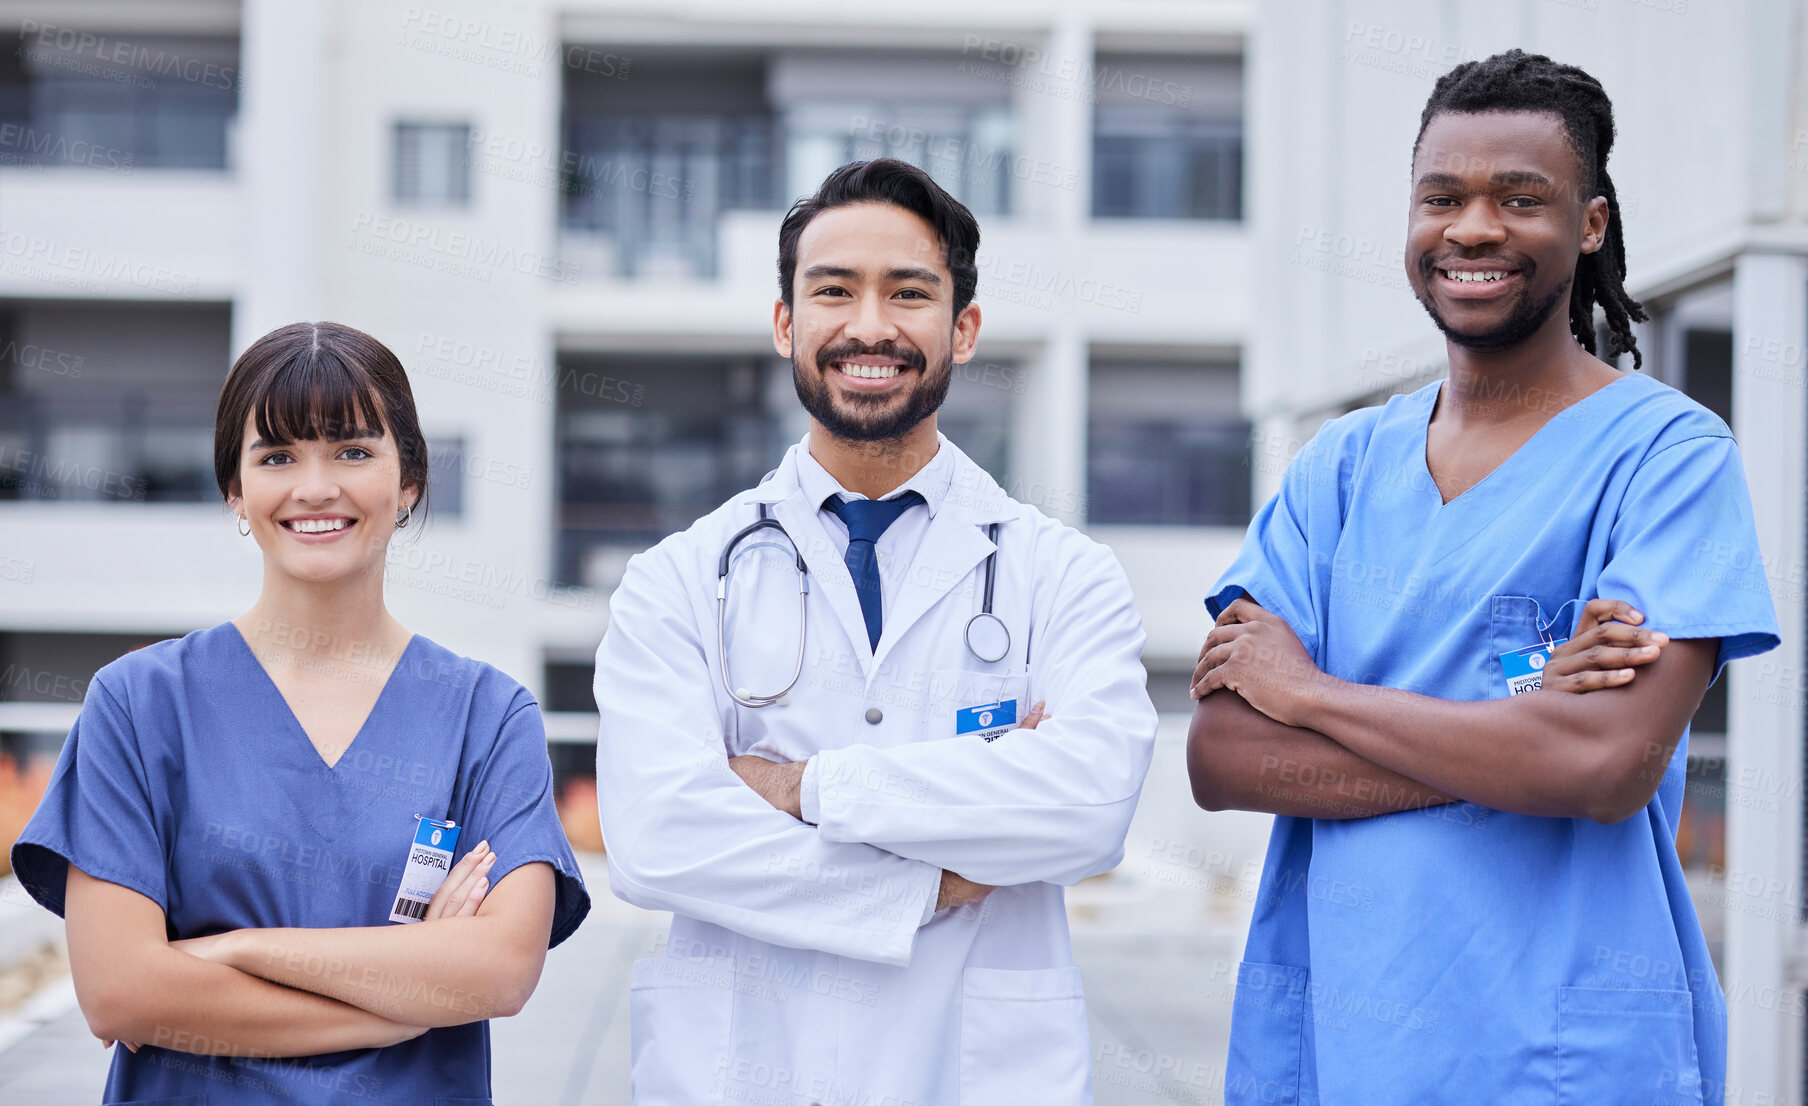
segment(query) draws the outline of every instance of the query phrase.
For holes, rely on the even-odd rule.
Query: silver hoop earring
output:
[[[411,520],[412,514],[412,504],[407,509],[399,511],[398,510],[394,528],[399,529],[405,528]]]
[[[241,536],[249,536],[250,532],[250,525],[247,517],[241,515],[238,520],[238,528]]]

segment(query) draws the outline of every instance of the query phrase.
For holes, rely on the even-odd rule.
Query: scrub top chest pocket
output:
[[[1555,616],[1547,617],[1539,601],[1530,596],[1496,595],[1491,597],[1489,657],[1488,664],[1490,685],[1498,697],[1512,696],[1542,689],[1542,670],[1554,650],[1569,639],[1570,602],[1558,606]]]
[[[1024,672],[943,669],[931,671],[923,721],[925,740],[976,737],[990,742],[1018,725],[1028,712],[1028,675]]]

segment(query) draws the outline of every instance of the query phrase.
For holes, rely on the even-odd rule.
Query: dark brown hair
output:
[[[953,282],[952,305],[955,318],[973,301],[977,284],[977,251],[981,234],[973,214],[921,168],[898,159],[882,158],[846,164],[830,173],[814,195],[798,200],[785,215],[780,227],[778,266],[781,298],[788,308],[792,307],[798,241],[804,229],[817,215],[834,208],[862,203],[887,203],[918,215],[934,229],[942,245]]]
[[[333,440],[386,431],[399,449],[402,486],[419,490],[412,514],[425,514],[429,479],[428,454],[408,379],[397,356],[373,336],[340,323],[291,323],[257,339],[237,359],[224,382],[217,405],[214,444],[215,475],[222,496],[230,498],[238,481],[247,417],[255,415],[256,434],[268,443],[285,444],[300,440]]]

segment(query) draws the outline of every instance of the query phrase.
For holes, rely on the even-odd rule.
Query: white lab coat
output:
[[[1149,764],[1157,723],[1139,656],[1145,639],[1126,578],[1110,550],[1009,496],[943,437],[940,448],[955,451],[952,485],[888,609],[876,655],[870,648],[853,582],[817,509],[800,491],[794,446],[771,478],[629,562],[597,657],[598,793],[613,892],[633,904],[675,913],[664,955],[635,965],[631,992],[632,1081],[639,1106],[748,1102],[929,1106],[1091,1103],[1088,1017],[1065,920],[1062,887],[1114,868]],[[759,503],[768,503],[810,568],[805,671],[785,703],[758,709],[736,706],[720,685],[716,625],[717,558],[730,536],[756,519]],[[797,575],[785,557],[752,551],[730,577],[729,663],[737,685],[768,692],[784,685],[797,659]],[[772,808],[727,767],[727,757],[751,752],[793,762],[812,757],[804,823]],[[1012,632],[1011,654],[993,665],[976,660],[963,643],[966,623],[980,608],[988,522],[1000,522],[995,610]],[[957,709],[1016,698],[1019,718],[1040,698],[1051,715],[1037,730],[1012,729],[990,741],[954,732]],[[981,904],[929,914],[944,869],[999,888]]]

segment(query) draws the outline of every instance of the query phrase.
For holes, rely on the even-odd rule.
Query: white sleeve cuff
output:
[[[932,888],[927,900],[923,915],[918,927],[928,924],[936,911],[940,888],[940,875],[938,871],[936,886]]]
[[[820,756],[813,756],[806,761],[806,765],[799,784],[799,803],[801,820],[814,826],[819,823],[819,800],[818,785]]]

